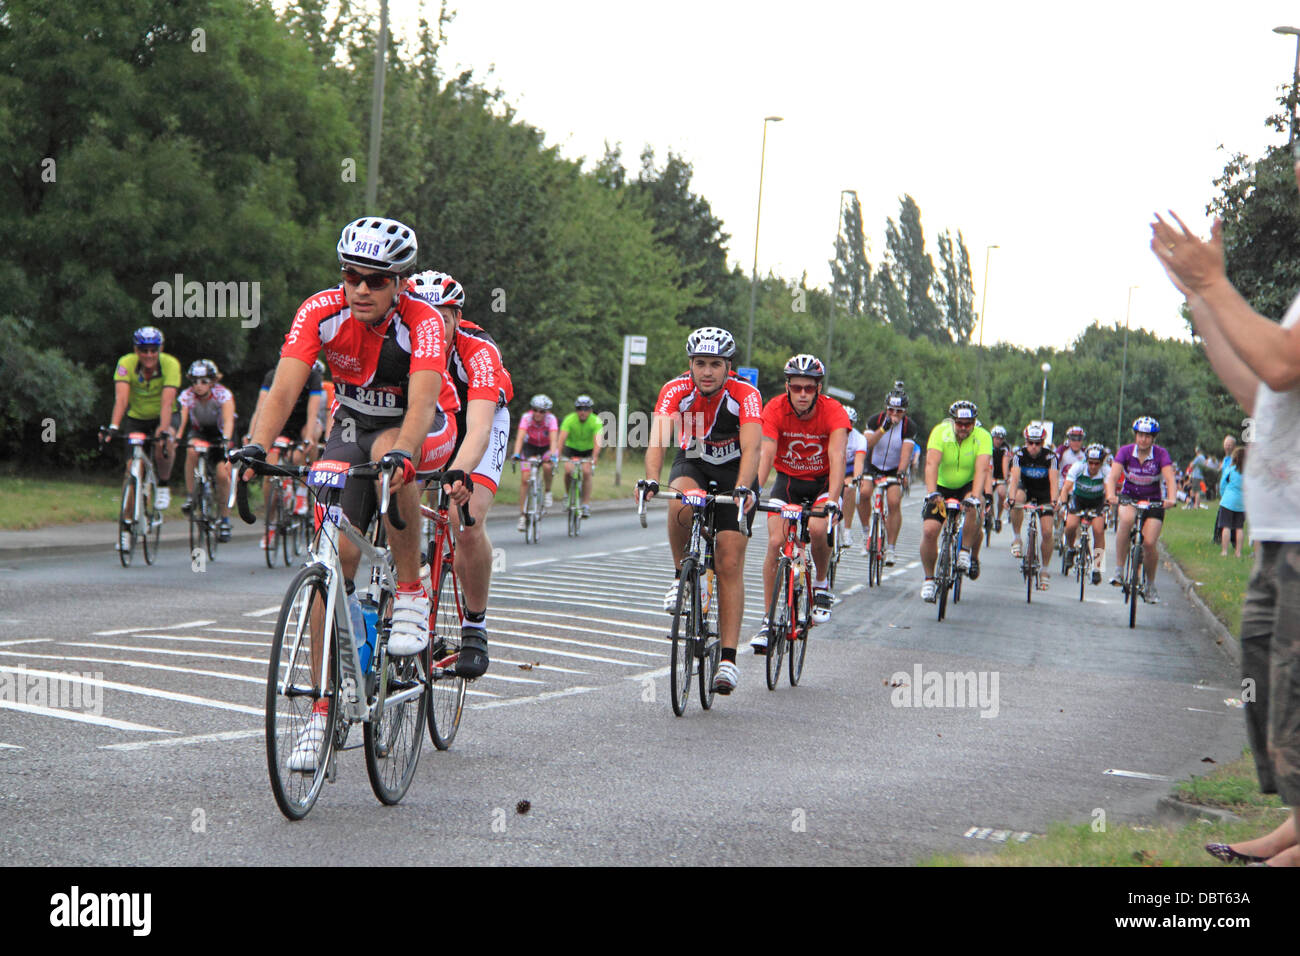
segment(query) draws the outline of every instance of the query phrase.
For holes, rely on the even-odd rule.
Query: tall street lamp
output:
[[[1293,72],[1293,87],[1290,99],[1291,124],[1289,144],[1294,145],[1296,129],[1297,96],[1300,96],[1300,28],[1289,26],[1277,26],[1272,31],[1281,35],[1292,35],[1297,37],[1297,48],[1295,66]]]
[[[1117,414],[1117,424],[1115,448],[1117,451],[1120,446],[1120,441],[1123,416],[1124,394],[1126,375],[1126,366],[1129,325],[1131,310],[1131,292],[1139,286],[1133,284],[1128,290],[1125,326],[1119,407]]]
[[[856,189],[842,189],[839,198],[839,207],[837,214],[836,255],[840,251],[839,246],[843,220],[844,200],[844,195],[852,195],[856,201],[857,197]],[[831,355],[833,336],[833,326],[835,311],[835,304],[834,287],[832,291],[828,324],[827,341],[825,362],[829,365],[831,361]],[[829,378],[828,372],[825,378]]]
[[[986,247],[986,261],[981,299],[980,323],[977,358],[977,395],[982,395],[982,361],[983,351],[982,340],[986,314],[987,290],[991,250],[1001,248],[996,244],[991,244]]]
[[[1050,363],[1044,362],[1041,366],[1041,370],[1043,374],[1042,391],[1042,398],[1040,408],[1040,423],[1045,422],[1045,402],[1047,383],[1047,377],[1051,369]]]
[[[754,261],[751,283],[751,296],[745,362],[746,366],[752,366],[752,346],[757,284],[757,262],[759,231],[759,226],[761,222],[761,207],[767,123],[784,121],[782,116],[766,116],[764,120],[757,209],[756,220]]]

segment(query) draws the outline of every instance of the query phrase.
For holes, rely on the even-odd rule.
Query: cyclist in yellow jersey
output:
[[[938,540],[946,514],[944,502],[946,498],[961,498],[966,512],[962,532],[963,547],[959,554],[957,566],[974,580],[979,576],[978,556],[983,538],[979,512],[983,499],[972,490],[984,488],[990,468],[992,438],[988,430],[976,424],[977,408],[973,402],[960,400],[949,406],[950,417],[932,430],[928,441],[925,462],[925,478],[927,493],[923,507],[923,533],[920,551],[925,577],[921,593],[922,600],[933,603],[937,598],[937,587],[933,578],[938,552]]]
[[[162,352],[163,333],[155,327],[147,326],[136,330],[133,335],[134,351],[122,356],[116,364],[114,379],[114,404],[105,441],[120,432],[125,424],[125,432],[140,431],[169,438],[155,445],[154,461],[158,476],[157,509],[164,512],[170,505],[169,481],[174,459],[174,441],[179,420],[179,407],[176,402],[181,383],[180,362],[173,356]]]
[[[558,441],[562,458],[590,458],[582,466],[581,517],[590,517],[590,503],[593,485],[592,472],[601,451],[601,434],[604,423],[593,413],[594,400],[586,394],[577,396],[573,411],[561,421]],[[566,459],[564,466],[566,497],[571,487],[574,463]]]

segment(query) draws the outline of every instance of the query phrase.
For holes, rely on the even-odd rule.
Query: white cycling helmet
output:
[[[377,217],[363,217],[348,224],[342,231],[337,247],[339,262],[344,265],[357,265],[394,274],[403,274],[415,266],[419,246],[415,234],[409,227],[395,220]]]
[[[1029,424],[1023,431],[1023,436],[1026,443],[1032,442],[1041,442],[1045,441],[1046,431],[1043,426],[1036,424]]]
[[[1153,435],[1159,433],[1160,427],[1157,420],[1149,416],[1141,416],[1133,422],[1132,430],[1136,433],[1148,433]]]
[[[432,270],[426,270],[413,276],[410,281],[410,288],[417,295],[436,306],[445,305],[464,309],[465,293],[461,284],[448,274]]]
[[[542,412],[550,411],[553,406],[552,400],[544,394],[536,394],[531,400],[530,404],[533,409]]]
[[[707,355],[730,359],[734,357],[736,346],[735,340],[731,333],[719,327],[702,327],[692,332],[688,337],[686,348],[688,357]]]

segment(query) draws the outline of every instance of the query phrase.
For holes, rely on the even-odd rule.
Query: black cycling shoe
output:
[[[970,566],[967,572],[967,575],[971,581],[977,580],[980,574],[980,566],[978,558],[972,555],[970,559]]]
[[[489,664],[486,632],[482,627],[470,626],[463,626],[461,630],[462,645],[456,663],[456,675],[461,678],[472,679],[482,676],[487,671]]]
[[[219,522],[218,527],[218,541],[224,543],[230,540],[232,531],[230,519],[226,518],[222,518]]]

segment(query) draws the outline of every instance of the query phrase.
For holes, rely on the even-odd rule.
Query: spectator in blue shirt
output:
[[[1216,519],[1216,529],[1221,545],[1221,556],[1227,557],[1230,537],[1237,559],[1241,557],[1241,547],[1244,536],[1244,524],[1243,471],[1246,446],[1242,445],[1235,448],[1230,458],[1224,460],[1219,485],[1220,505]]]

